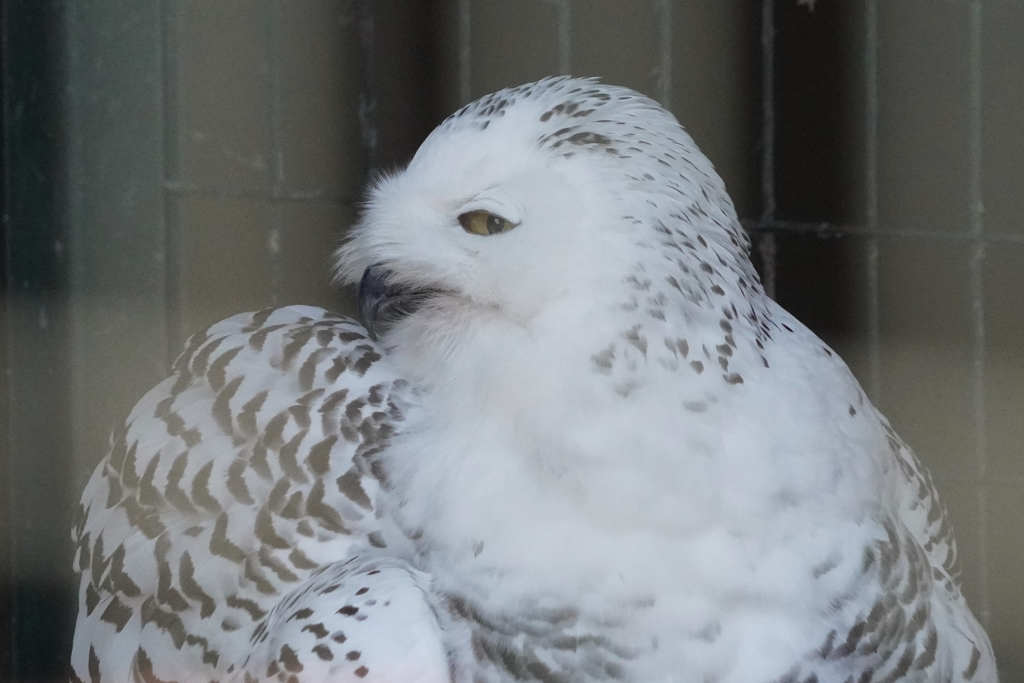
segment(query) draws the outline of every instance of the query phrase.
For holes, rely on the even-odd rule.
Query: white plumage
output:
[[[234,317],[193,338],[169,378],[140,400],[83,494],[82,520],[74,532],[82,588],[72,665],[78,678],[107,680],[566,681],[609,680],[750,683],[996,682],[992,648],[959,591],[954,540],[928,474],[829,348],[764,294],[731,203],[714,169],[670,114],[638,93],[584,79],[553,78],[488,95],[451,116],[426,140],[407,168],[374,186],[364,215],[338,256],[343,280],[363,280],[362,305],[376,341],[358,324],[313,308],[292,307]]]

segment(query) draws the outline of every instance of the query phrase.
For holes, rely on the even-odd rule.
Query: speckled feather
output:
[[[83,496],[83,522],[74,530],[82,588],[73,664],[79,678],[139,679],[671,681],[712,683],[996,682],[991,646],[960,593],[954,537],[930,477],[830,348],[764,294],[724,184],[671,114],[638,93],[586,79],[554,78],[493,93],[452,114],[425,142],[407,168],[373,187],[365,213],[339,254],[339,275],[356,282],[368,266],[386,266],[392,285],[431,293],[424,304],[370,342],[359,325],[312,309],[290,308],[231,318],[191,341],[171,378],[143,397]],[[457,216],[469,210],[498,214],[515,229],[487,236],[462,231]]]
[[[282,679],[303,670],[298,662],[312,653],[317,672],[330,671],[336,680],[360,679],[373,663],[346,654],[359,650],[344,645],[345,614],[332,611],[329,633],[291,628],[303,623],[292,612],[280,618],[325,576],[350,574],[387,550],[388,528],[372,505],[379,483],[373,458],[402,420],[401,400],[408,386],[388,371],[377,348],[358,324],[310,307],[291,307],[235,316],[190,339],[171,376],[140,400],[87,486],[73,538],[76,545],[75,568],[81,575],[78,624],[72,663],[79,680],[169,680]],[[422,607],[406,600],[389,619],[402,620]],[[354,592],[336,594],[337,608],[363,599]],[[314,642],[288,658],[288,648],[306,644],[299,634]]]

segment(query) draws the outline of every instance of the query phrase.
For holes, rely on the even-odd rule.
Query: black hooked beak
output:
[[[376,339],[392,325],[415,311],[433,294],[435,290],[413,290],[391,282],[390,272],[382,263],[368,267],[362,277],[358,292],[358,310],[360,319],[372,338]]]

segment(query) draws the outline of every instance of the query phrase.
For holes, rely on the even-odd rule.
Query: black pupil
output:
[[[487,216],[487,229],[489,233],[501,232],[504,224],[504,220],[492,214]]]

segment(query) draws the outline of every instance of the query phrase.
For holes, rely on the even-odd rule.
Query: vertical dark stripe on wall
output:
[[[2,4],[2,172],[3,178],[2,267],[5,310],[0,318],[0,349],[3,353],[2,442],[0,449],[0,560],[3,581],[0,592],[0,679],[15,681],[51,681],[65,678],[74,608],[70,588],[71,553],[67,533],[72,519],[68,475],[70,469],[69,350],[67,303],[68,199],[66,189],[66,63],[63,1],[9,0]]]
[[[433,2],[412,3],[395,0],[358,0],[363,75],[360,102],[364,144],[369,172],[387,171],[408,161],[420,143],[446,113],[438,70],[438,51],[443,48],[438,44],[444,39],[441,23],[442,5]]]

